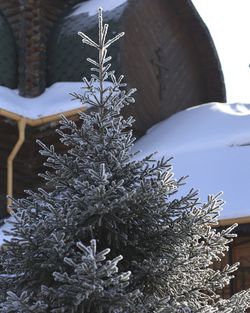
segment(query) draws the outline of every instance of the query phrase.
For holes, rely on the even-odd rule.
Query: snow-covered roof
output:
[[[8,239],[12,238],[10,237],[5,234],[4,235],[4,231],[10,231],[11,229],[11,224],[7,221],[3,224],[4,225],[0,227],[0,246],[4,243],[4,239],[8,240]]]
[[[176,178],[183,176],[189,175],[186,185],[180,189],[180,194],[184,194],[192,188],[199,189],[201,201],[205,201],[208,194],[216,194],[222,190],[225,203],[220,219],[238,219],[244,217],[250,217],[250,203],[249,199],[250,181],[250,104],[242,104],[208,103],[182,111],[159,123],[148,130],[147,134],[138,141],[135,146],[135,150],[141,150],[140,158],[155,151],[159,151],[155,158],[167,157],[165,158],[173,157],[172,163]]]
[[[47,88],[45,92],[39,96],[34,98],[26,98],[18,95],[18,90],[10,89],[6,87],[0,86],[0,108],[5,110],[30,119],[35,119],[65,112],[73,110],[78,108],[82,108],[80,101],[72,101],[72,96],[68,93],[72,92],[83,93],[82,86],[83,88],[83,82],[58,82]]]
[[[223,190],[225,203],[224,209],[221,213],[220,220],[234,219],[236,220],[245,217],[250,217],[249,191],[250,189],[250,104],[244,104],[236,103],[232,104],[222,103],[209,103],[184,110],[161,122],[149,129],[146,135],[136,142],[135,146],[135,150],[142,150],[138,157],[139,158],[158,150],[156,158],[160,159],[163,155],[167,158],[174,157],[172,162],[176,179],[182,176],[190,175],[185,186],[182,187],[179,194],[184,194],[192,188],[199,189],[201,201],[206,201],[207,195],[217,193]],[[2,227],[0,227],[0,246],[3,242],[3,238],[7,238],[2,234],[4,229],[8,230],[10,226],[8,222]],[[61,93],[65,95],[65,88]]]
[[[90,16],[96,15],[97,13],[97,9],[100,7],[102,7],[104,11],[110,11],[123,4],[128,1],[126,0],[92,0],[90,1],[84,1],[76,5],[75,5],[73,13],[69,16],[75,16],[83,13],[87,13]]]

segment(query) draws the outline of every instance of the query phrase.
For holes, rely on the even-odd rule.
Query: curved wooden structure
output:
[[[223,75],[215,47],[209,32],[190,0],[185,1],[181,0],[140,0],[132,1],[125,14],[122,28],[126,30],[126,35],[121,48],[122,71],[125,75],[130,85],[138,87],[137,102],[127,113],[132,114],[136,117],[136,128],[143,133],[151,126],[176,112],[189,107],[213,101],[226,102],[226,96]]]
[[[104,12],[105,21],[110,24],[111,32],[125,30],[126,36],[111,54],[114,60],[113,65],[118,73],[124,73],[129,86],[138,88],[135,105],[126,110],[125,115],[132,114],[136,119],[135,129],[138,135],[142,134],[151,126],[180,110],[203,103],[214,101],[222,102],[226,101],[225,89],[223,76],[216,50],[209,32],[190,0],[129,0],[112,11]],[[48,49],[48,73],[47,80],[50,85],[56,81],[79,81],[83,75],[88,74],[88,66],[84,60],[84,56],[93,53],[91,48],[83,47],[76,33],[80,29],[90,35],[95,37],[96,23],[95,16],[89,16],[86,12],[75,16],[69,11],[58,23],[52,33]]]
[[[209,101],[225,101],[225,92],[223,78],[218,58],[209,32],[193,6],[191,0],[128,0],[111,10],[104,12],[105,21],[109,23],[111,32],[118,32],[125,29],[126,37],[110,52],[114,59],[114,66],[117,72],[124,73],[129,86],[138,88],[135,105],[128,107],[123,113],[127,115],[134,115],[136,119],[135,129],[137,137],[141,135],[151,126],[181,109]],[[90,16],[86,13],[72,15],[74,5],[80,2],[84,5],[84,1],[76,0],[21,0],[1,0],[0,5],[0,11],[7,20],[17,43],[18,65],[18,85],[21,96],[33,97],[42,93],[45,87],[57,81],[79,81],[83,75],[87,74],[84,61],[94,50],[86,50],[77,34],[80,30],[96,36],[96,16]],[[53,126],[46,122],[42,128],[40,124],[27,127],[25,142],[14,161],[14,196],[20,197],[24,189],[32,188],[40,183],[36,175],[42,162],[37,152],[35,138],[40,138],[49,144],[57,142]],[[8,157],[18,138],[16,122],[12,123],[11,117],[6,124],[6,118],[2,116],[0,126],[1,162],[2,170],[6,171],[5,165]],[[5,173],[0,179],[1,205],[5,210],[6,180]],[[8,139],[3,135],[9,133]]]

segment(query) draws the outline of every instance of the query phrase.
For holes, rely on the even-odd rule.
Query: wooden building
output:
[[[220,226],[220,231],[228,227],[236,222],[239,223],[237,228],[233,232],[237,234],[237,236],[230,245],[228,251],[222,261],[215,264],[215,268],[222,269],[224,268],[226,264],[233,264],[240,261],[240,265],[238,269],[234,274],[235,278],[231,280],[230,285],[223,289],[223,297],[227,298],[239,291],[244,290],[250,288],[250,217],[241,217],[237,218],[228,220],[222,220]]]
[[[216,101],[225,103],[226,97],[223,76],[216,50],[208,30],[190,0],[125,0],[115,7],[105,12],[105,4],[107,0],[103,0],[104,14],[105,21],[110,24],[110,29],[113,34],[124,29],[126,33],[125,38],[110,52],[114,61],[113,65],[116,71],[125,74],[129,87],[137,87],[136,104],[123,111],[125,115],[133,115],[136,119],[135,134],[139,137],[151,126],[180,110],[203,103]],[[82,76],[88,76],[89,72],[85,60],[93,52],[82,45],[81,40],[77,34],[79,30],[96,37],[96,17],[83,10],[83,13],[76,14],[76,9],[80,6],[84,7],[85,1],[88,5],[93,0],[0,0],[0,85],[13,89],[18,89],[20,96],[30,98],[39,96],[54,83],[81,81]],[[0,219],[7,215],[6,193],[12,194],[16,197],[23,197],[23,190],[43,184],[36,174],[42,170],[42,160],[38,154],[38,148],[35,142],[37,138],[48,144],[56,144],[58,149],[63,149],[58,142],[58,138],[54,131],[59,118],[58,114],[32,119],[1,107],[1,94],[0,97]],[[243,219],[238,230],[240,236],[233,244],[227,256],[229,262],[240,260],[242,265],[235,281],[227,291],[227,295],[242,288],[250,287],[250,238],[249,221]],[[65,113],[77,120],[76,110]],[[228,225],[234,221],[225,221],[224,223]]]
[[[109,23],[111,33],[125,30],[126,34],[125,39],[110,52],[113,57],[113,65],[117,72],[124,73],[129,86],[136,86],[138,90],[135,105],[127,109],[124,114],[132,114],[136,117],[135,132],[139,137],[151,126],[181,109],[211,101],[225,101],[225,88],[220,63],[210,35],[190,0],[124,0],[116,7],[105,11],[105,3],[109,0],[103,0],[105,22]],[[1,0],[0,5],[0,84],[9,88],[17,88],[21,97],[32,98],[40,95],[55,82],[66,81],[81,81],[81,77],[89,74],[85,59],[94,52],[83,46],[77,32],[80,30],[97,37],[96,16],[87,12],[75,14],[77,7],[91,4],[91,0],[83,1],[75,0]],[[17,197],[22,196],[24,189],[35,187],[41,183],[37,177],[42,162],[37,153],[36,137],[46,142],[52,143],[57,141],[54,132],[55,125],[50,123],[58,120],[58,116],[29,121],[26,116],[3,110],[0,103],[0,159],[1,167],[0,190],[0,218],[6,214],[6,194],[10,193]],[[26,126],[24,140],[17,155],[10,154],[18,139],[18,123],[22,118]],[[11,167],[13,162],[14,174],[13,179],[14,187],[10,186],[7,193],[7,158]]]
[[[220,64],[213,42],[208,30],[190,0],[124,0],[122,4],[111,11],[105,13],[105,18],[109,23],[111,32],[115,33],[124,30],[127,35],[120,42],[118,46],[110,51],[113,58],[113,65],[118,73],[124,73],[129,86],[135,86],[138,90],[136,97],[136,104],[128,109],[128,114],[133,114],[136,119],[135,127],[138,134],[143,134],[151,126],[178,111],[188,107],[212,101],[224,102],[226,100],[224,82]],[[76,34],[79,30],[93,36],[97,36],[96,17],[87,13],[73,14],[69,9],[59,20],[52,32],[48,45],[48,63],[47,80],[49,84],[58,81],[79,81],[83,74],[88,75],[88,65],[83,56],[92,53],[91,48],[83,47]]]

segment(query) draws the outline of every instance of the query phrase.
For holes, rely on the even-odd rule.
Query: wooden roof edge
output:
[[[212,88],[210,83],[215,83],[216,87],[218,100],[214,99],[219,102],[226,102],[226,91],[224,77],[219,57],[212,37],[208,28],[194,5],[191,0],[186,0],[184,3],[183,0],[172,0],[172,4],[174,5],[176,10],[180,16],[185,21],[186,25],[186,29],[190,29],[189,33],[191,33],[198,53],[202,56],[200,59],[202,63],[202,67],[207,71],[207,88]],[[199,25],[199,27],[196,26]]]
[[[59,120],[61,115],[68,117],[76,115],[81,112],[85,111],[88,109],[85,107],[78,108],[74,109],[54,114],[34,119],[30,118],[24,116],[7,110],[0,108],[0,116],[8,118],[17,122],[23,119],[24,119],[26,124],[33,127],[35,126],[39,126],[43,125],[47,123],[54,122]]]
[[[236,223],[239,224],[250,224],[250,216],[245,216],[241,217],[238,217],[230,218],[219,220],[218,224],[219,228],[221,226],[229,226]]]

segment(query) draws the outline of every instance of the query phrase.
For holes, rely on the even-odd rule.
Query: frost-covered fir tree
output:
[[[92,106],[93,110],[88,114],[80,113],[81,126],[77,126],[74,122],[62,117],[59,133],[63,144],[68,148],[67,153],[58,155],[53,146],[47,147],[41,143],[41,154],[47,158],[45,165],[50,169],[42,175],[49,185],[50,191],[39,189],[35,192],[29,190],[26,198],[14,200],[13,205],[11,240],[6,242],[0,256],[0,264],[2,272],[0,276],[0,312],[45,313],[49,312],[84,313],[153,313],[243,313],[250,304],[250,291],[243,291],[226,300],[221,298],[218,292],[228,284],[237,265],[227,266],[221,271],[212,269],[213,262],[221,259],[227,250],[229,244],[234,236],[231,232],[235,226],[220,232],[211,227],[216,224],[222,202],[218,196],[209,196],[207,204],[199,204],[196,192],[192,191],[185,197],[176,198],[176,193],[183,180],[174,180],[169,162],[163,159],[155,163],[153,154],[139,161],[132,149],[135,140],[131,130],[133,118],[124,119],[121,114],[121,109],[135,100],[131,97],[135,90],[126,91],[122,76],[117,78],[114,72],[110,70],[110,58],[107,54],[108,47],[120,38],[123,34],[107,39],[108,25],[103,25],[101,8],[99,14],[99,41],[95,42],[84,34],[79,32],[83,42],[99,52],[96,60],[88,59],[92,66],[92,74],[89,80],[84,78],[84,95],[72,94],[84,104]],[[110,250],[110,258],[106,258]]]

